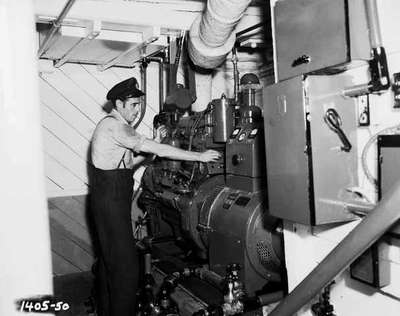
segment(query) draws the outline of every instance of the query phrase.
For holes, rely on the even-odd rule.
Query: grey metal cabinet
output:
[[[275,54],[277,61],[277,73],[279,81],[303,74],[311,73],[315,71],[330,73],[340,71],[349,63],[353,61],[370,59],[370,48],[365,7],[363,0],[281,0],[276,3],[273,9],[275,36]]]
[[[349,206],[357,204],[357,198],[351,189],[358,186],[357,170],[356,105],[354,99],[342,97],[341,92],[344,86],[351,85],[351,76],[344,74],[329,76],[299,76],[264,88],[264,113],[267,171],[267,184],[270,215],[304,224],[315,225],[352,220],[354,216],[349,210]],[[326,113],[336,112],[343,125],[339,126],[351,144],[351,149],[346,151],[342,141],[338,134],[329,127],[324,118]]]

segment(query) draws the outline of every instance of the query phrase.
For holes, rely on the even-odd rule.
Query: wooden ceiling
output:
[[[165,49],[168,45],[168,41],[181,36],[182,32],[189,30],[194,19],[201,14],[205,6],[204,1],[160,0],[155,1],[103,0],[77,0],[68,12],[51,42],[49,47],[39,58],[54,60],[56,68],[67,62],[74,62],[98,65],[99,70],[104,70],[112,66],[131,67],[145,57],[151,56]],[[42,43],[54,22],[66,4],[67,0],[34,0],[35,11],[40,44]],[[259,5],[259,1],[256,6],[250,6],[238,25],[236,31],[240,31],[265,21],[265,16],[269,12],[268,8]],[[260,45],[264,38],[256,34],[245,39],[244,44],[248,46]]]

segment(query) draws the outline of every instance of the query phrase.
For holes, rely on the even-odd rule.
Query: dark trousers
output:
[[[131,221],[131,202],[133,183],[131,170],[121,169],[107,171],[95,169],[94,173],[91,196],[91,206],[96,230],[100,247],[97,274],[96,287],[99,316],[135,316],[135,302],[138,285],[139,264],[137,250],[135,246]]]

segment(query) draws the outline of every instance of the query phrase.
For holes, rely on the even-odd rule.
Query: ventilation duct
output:
[[[233,47],[236,37],[233,31],[245,12],[251,1],[249,0],[208,0],[205,12],[194,21],[191,27],[188,46],[188,52],[191,59],[194,64],[202,68],[211,69],[215,68],[224,62],[227,56]]]

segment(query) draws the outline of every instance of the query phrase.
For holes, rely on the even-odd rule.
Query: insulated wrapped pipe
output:
[[[233,31],[245,12],[251,1],[249,0],[208,0],[206,11],[193,22],[190,30],[188,46],[188,52],[191,59],[194,64],[200,67],[208,69],[212,69],[222,64],[233,47],[236,39],[235,33]]]
[[[202,17],[200,24],[199,34],[200,38],[207,46],[214,47],[218,47],[224,44],[228,39],[232,33],[233,30],[242,17],[250,2],[251,1],[235,0],[218,0],[220,1],[209,0],[207,4],[207,8]]]

